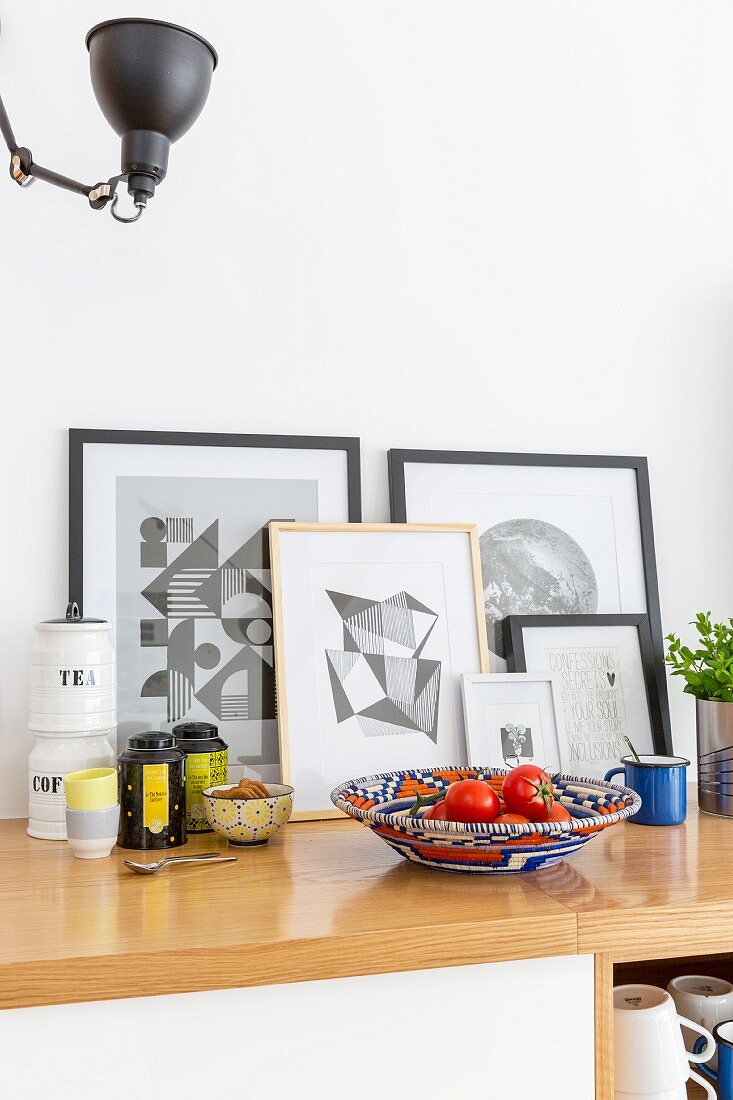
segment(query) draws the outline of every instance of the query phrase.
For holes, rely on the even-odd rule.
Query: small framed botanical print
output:
[[[623,737],[630,737],[638,753],[672,753],[671,739],[665,736],[656,684],[649,620],[644,615],[579,615],[575,616],[509,616],[504,623],[504,639],[510,667],[519,672],[545,673],[553,677],[564,733],[560,754],[563,769],[571,774],[599,778],[629,750]]]
[[[107,618],[114,626],[117,663],[118,741],[123,747],[132,731],[167,728],[181,721],[213,721],[229,748],[229,762],[266,781],[279,781],[279,770],[268,522],[277,518],[336,522],[361,519],[359,439],[162,432],[71,430],[69,437],[69,595],[89,614]]]
[[[295,819],[341,816],[331,805],[329,792],[346,778],[392,770],[468,763],[460,690],[460,674],[487,670],[487,654],[481,597],[479,556],[475,528],[465,525],[427,525],[271,523],[270,528],[280,740],[283,780],[295,788]]]
[[[560,771],[562,767],[561,747],[565,739],[562,715],[557,705],[553,676],[533,673],[464,674],[462,681],[464,711],[469,760],[470,765],[510,768],[527,763],[537,764],[552,773]]]
[[[394,522],[470,522],[478,525],[483,578],[485,614],[492,672],[506,670],[502,620],[509,615],[644,614],[649,618],[657,696],[666,738],[670,733],[663,636],[659,602],[648,466],[645,457],[449,451],[393,450],[389,452],[391,515]]]

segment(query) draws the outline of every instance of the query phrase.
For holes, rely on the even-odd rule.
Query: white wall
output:
[[[4,376],[0,647],[0,813],[23,814],[26,806],[26,672],[33,622],[62,611],[66,595],[66,428],[89,427],[360,434],[364,449],[365,519],[387,518],[386,448],[400,446],[646,454],[650,459],[663,614],[666,629],[682,627],[698,607],[732,613],[730,462],[733,266],[733,10],[732,0],[262,0],[258,3],[161,1],[137,5],[134,13],[171,19],[207,33],[221,54],[206,113],[173,153],[169,177],[140,224],[123,228],[75,197],[38,183],[24,193],[0,177],[0,301]],[[0,42],[0,85],[19,137],[42,163],[95,182],[117,170],[118,144],[92,99],[82,36],[96,21],[121,14],[118,0],[4,1]],[[693,708],[672,684],[674,732],[679,750],[693,752]]]

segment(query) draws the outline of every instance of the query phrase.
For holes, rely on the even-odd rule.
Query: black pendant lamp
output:
[[[204,108],[218,59],[215,49],[200,35],[176,25],[155,20],[130,18],[106,21],[92,28],[86,36],[93,91],[104,116],[121,139],[121,173],[104,182],[88,186],[37,165],[28,149],[17,145],[3,102],[0,97],[0,129],[11,154],[10,175],[21,186],[39,179],[86,196],[92,209],[102,209],[110,202],[112,214],[119,222],[137,221],[167,173],[170,146],[188,131]],[[137,212],[131,217],[124,217],[116,211],[118,184],[124,180]]]

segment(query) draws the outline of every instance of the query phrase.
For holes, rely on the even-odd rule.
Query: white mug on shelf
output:
[[[671,995],[661,988],[647,985],[627,985],[614,987],[614,1060],[616,1100],[686,1100],[685,1082],[692,1077],[704,1089],[711,1100],[715,1100],[715,1094],[709,1083],[691,1070],[687,1061],[704,1062],[709,1060],[714,1050],[714,1040],[709,1031],[698,1023],[678,1016]],[[685,1050],[680,1024],[687,1026],[707,1040],[707,1045],[701,1054],[691,1054]]]
[[[700,1024],[711,1032],[717,1024],[733,1020],[733,984],[723,979],[699,975],[687,975],[674,978],[666,987],[673,999],[678,1012]],[[681,1031],[687,1047],[690,1051],[698,1037],[684,1026]],[[709,1063],[712,1069],[717,1069],[717,1049]]]

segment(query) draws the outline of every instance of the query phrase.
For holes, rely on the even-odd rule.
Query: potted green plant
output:
[[[684,645],[675,633],[667,635],[668,651],[665,659],[673,675],[683,677],[686,682],[684,690],[695,697],[697,718],[698,785],[699,808],[705,812],[733,817],[733,698],[733,618],[726,623],[713,623],[709,612],[700,612],[692,624],[699,634],[696,650]]]

